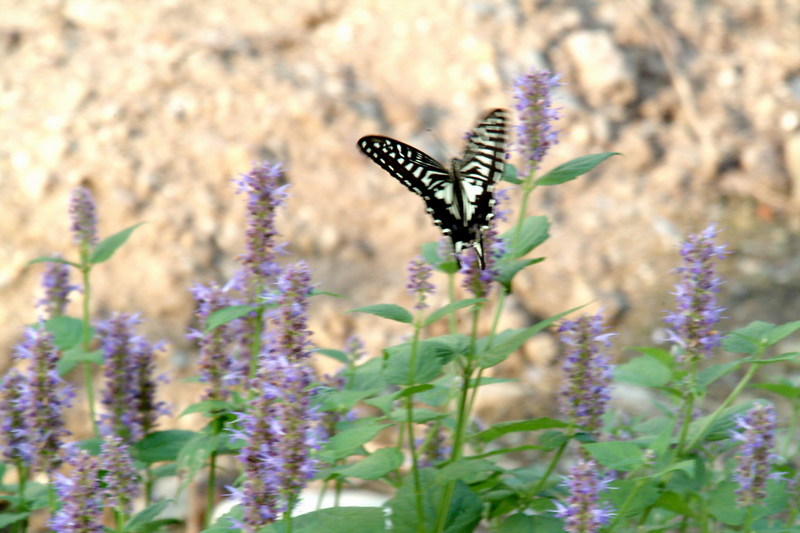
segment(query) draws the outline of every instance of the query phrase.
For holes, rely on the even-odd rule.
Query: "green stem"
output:
[[[209,463],[209,470],[206,489],[207,493],[206,508],[204,518],[204,530],[210,526],[213,515],[215,504],[216,474],[216,466],[218,453],[216,449],[211,452]],[[223,419],[219,416],[214,419],[212,433],[214,437],[218,436],[221,432],[223,427]]]
[[[510,248],[512,253],[516,256],[516,250],[519,240],[523,223],[527,213],[527,207],[529,198],[536,186],[534,178],[535,176],[535,168],[532,168],[522,185],[523,195],[520,205],[518,220],[514,232]]]
[[[482,304],[478,304],[473,308],[472,319],[472,331],[469,351],[466,358],[464,369],[462,373],[462,380],[457,411],[457,422],[453,439],[453,449],[450,462],[454,462],[462,458],[466,425],[469,418],[469,411],[467,407],[469,402],[471,377],[474,370],[478,321]],[[436,531],[442,533],[446,526],[449,508],[455,490],[455,481],[449,481],[445,487],[437,518]]]
[[[17,460],[16,464],[18,475],[18,490],[19,504],[18,509],[20,512],[24,512],[28,510],[28,503],[25,497],[25,491],[28,478],[28,469],[22,461]],[[17,523],[16,531],[19,533],[25,533],[28,528],[28,520],[27,518],[18,522]]]
[[[414,434],[413,403],[413,394],[409,394],[405,399],[406,420],[409,450],[411,455],[411,465],[417,515],[417,532],[424,533],[424,520],[422,494],[421,482],[419,473],[417,449]],[[415,385],[415,374],[417,361],[419,341],[421,330],[422,317],[420,312],[415,322],[414,333],[411,349],[408,383],[411,388]]]
[[[537,484],[532,493],[535,496],[541,492],[546,484],[550,476],[555,469],[567,447],[568,444],[572,437],[566,439],[564,443],[561,444],[553,458],[550,462],[547,469],[542,477]]]
[[[87,244],[81,246],[80,256],[81,260],[81,270],[83,289],[82,312],[81,347],[86,354],[90,351],[91,338],[90,315],[90,306],[91,288],[90,279],[91,265],[89,262],[89,249]],[[82,363],[84,380],[86,389],[87,401],[92,428],[92,433],[95,438],[99,438],[99,429],[96,416],[94,395],[93,374],[93,364],[88,362]]]

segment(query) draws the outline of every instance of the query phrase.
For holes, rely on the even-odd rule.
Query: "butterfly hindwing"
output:
[[[495,109],[487,114],[469,135],[463,159],[453,159],[449,169],[418,149],[399,141],[383,136],[363,136],[358,142],[360,149],[381,167],[411,190],[422,197],[435,222],[452,240],[457,259],[462,249],[471,246],[475,247],[483,269],[482,231],[486,229],[493,215],[494,197],[492,188],[503,172],[505,148],[507,133],[507,110]]]

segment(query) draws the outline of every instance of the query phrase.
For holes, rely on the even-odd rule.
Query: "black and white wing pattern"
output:
[[[423,198],[428,212],[445,235],[451,237],[457,261],[462,250],[468,247],[475,247],[482,267],[484,266],[482,235],[493,215],[494,198],[493,189],[495,182],[502,175],[507,134],[507,110],[495,109],[487,114],[469,135],[463,159],[452,159],[449,169],[418,149],[396,140],[381,136],[364,136],[358,142],[360,149],[381,167],[411,190]]]

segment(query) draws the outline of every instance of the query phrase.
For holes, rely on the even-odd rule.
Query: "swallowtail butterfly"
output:
[[[503,173],[507,132],[508,112],[502,109],[495,109],[488,113],[477,125],[469,135],[463,157],[452,159],[449,169],[425,153],[405,143],[384,136],[364,136],[357,142],[360,149],[375,162],[409,189],[422,197],[433,220],[452,241],[456,259],[460,263],[459,256],[462,250],[469,247],[475,247],[482,270],[485,266],[482,235],[493,215],[494,198],[493,193],[494,184]]]

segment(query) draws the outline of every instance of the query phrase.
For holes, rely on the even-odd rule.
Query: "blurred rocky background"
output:
[[[441,158],[458,155],[465,132],[487,107],[512,107],[512,80],[536,66],[560,73],[561,141],[546,157],[543,171],[576,156],[605,151],[622,152],[585,177],[563,186],[535,191],[529,211],[552,219],[551,239],[536,252],[548,259],[519,276],[503,325],[520,327],[582,303],[605,308],[615,332],[618,362],[632,355],[624,347],[650,343],[669,307],[679,240],[716,220],[733,253],[723,264],[726,329],[757,319],[778,322],[800,319],[800,2],[789,0],[440,1],[294,0],[230,1],[0,0],[0,348],[5,366],[25,324],[35,321],[41,265],[25,266],[30,259],[57,251],[75,258],[66,210],[71,189],[88,185],[97,199],[102,236],[147,221],[111,261],[99,266],[94,276],[94,316],[105,317],[112,311],[142,312],[149,337],[170,342],[161,366],[177,376],[194,374],[194,351],[184,336],[192,321],[191,283],[226,279],[243,247],[243,198],[236,195],[231,180],[261,159],[284,162],[292,193],[278,223],[293,258],[309,261],[318,287],[344,296],[315,298],[311,319],[317,345],[336,348],[352,333],[364,337],[371,355],[406,332],[375,318],[344,313],[349,308],[381,302],[410,303],[404,291],[406,265],[424,243],[440,236],[417,199],[360,153],[354,143],[362,134],[381,133],[410,142]],[[558,384],[558,349],[551,334],[545,334],[498,370],[522,381],[482,395],[486,416],[512,417],[542,414]],[[165,394],[179,411],[196,396],[180,396],[186,385],[176,381]]]

